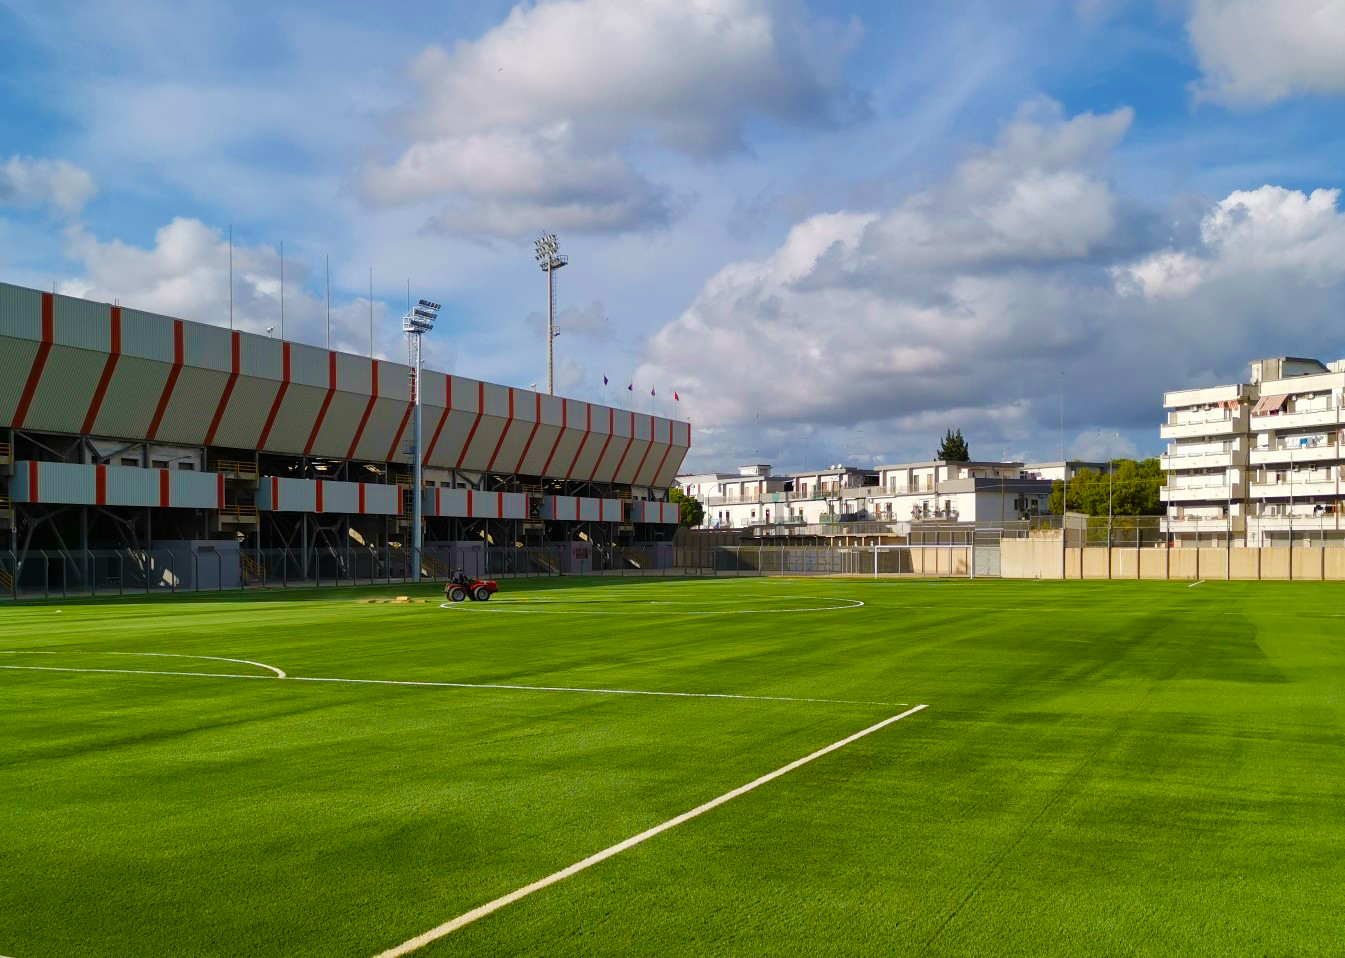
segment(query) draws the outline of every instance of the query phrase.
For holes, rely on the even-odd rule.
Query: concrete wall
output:
[[[1115,546],[1110,552],[1110,574],[1113,579],[1164,579],[1193,581],[1199,579],[1345,581],[1345,547],[1254,548],[1164,548],[1160,546],[1138,549]],[[1061,548],[1059,539],[1004,539],[1000,542],[1002,578],[1061,578]],[[1105,547],[1065,549],[1065,578],[1105,579],[1108,575],[1108,551]],[[931,556],[929,574],[947,574],[946,570],[934,571],[935,559]]]

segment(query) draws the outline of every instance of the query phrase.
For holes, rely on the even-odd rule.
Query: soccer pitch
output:
[[[50,958],[565,955],[1342,955],[1345,946],[1345,592],[1332,584],[785,580],[560,580],[506,582],[492,602],[443,608],[432,586],[35,605],[0,609],[0,956]],[[379,603],[401,592],[425,600],[409,605]]]

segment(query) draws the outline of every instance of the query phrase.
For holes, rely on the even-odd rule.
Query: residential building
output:
[[[1169,442],[1161,461],[1168,477],[1162,493],[1170,533],[1181,539],[1207,530],[1217,536],[1220,527],[1251,544],[1273,543],[1300,534],[1328,539],[1341,539],[1342,489],[1342,441],[1345,437],[1345,360],[1328,364],[1310,358],[1280,357],[1251,362],[1248,382],[1170,392],[1163,397],[1168,416],[1159,433]]]
[[[1067,463],[975,462],[930,461],[887,465],[869,469],[838,464],[819,470],[772,475],[770,465],[743,466],[738,473],[712,473],[678,476],[675,483],[686,493],[700,499],[705,506],[705,528],[741,528],[784,525],[813,525],[852,521],[888,521],[1003,522],[1046,514],[1053,476],[1073,475],[1083,468],[1106,469],[1106,464],[1071,461]]]

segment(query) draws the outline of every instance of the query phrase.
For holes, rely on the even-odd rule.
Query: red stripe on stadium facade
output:
[[[568,428],[568,400],[561,399],[562,405],[562,426],[554,442],[547,459],[541,471],[541,474],[544,478],[548,473],[549,468],[558,448],[560,442]]]
[[[586,444],[591,434],[591,417],[592,405],[586,403],[585,431],[578,448],[565,475],[566,480],[570,479]]]
[[[615,483],[626,458],[634,441],[634,425],[635,415],[633,411],[630,414],[630,436],[614,471],[612,481]]]
[[[476,434],[484,413],[484,383],[478,383],[478,409],[471,428],[456,462],[454,468],[460,470],[467,456],[474,438]]]
[[[654,429],[655,421],[653,417],[650,417],[650,437],[649,442],[643,455],[632,476],[632,484],[637,484],[639,475],[654,445]]]
[[[535,394],[535,417],[533,425],[514,470],[515,475],[521,473],[522,467],[540,425],[541,413],[541,393]]]
[[[304,449],[304,455],[310,454],[318,436],[337,388],[336,365],[336,354],[329,352],[328,375],[330,381]]]
[[[424,461],[428,462],[432,456],[450,412],[452,404],[452,377],[445,374],[445,403],[443,411],[424,456]]]
[[[668,421],[668,443],[662,456],[649,481],[650,484],[655,483],[662,471],[667,459],[673,448],[673,424],[671,420]]]
[[[609,407],[609,419],[608,434],[606,439],[595,462],[594,467],[588,478],[589,483],[594,481],[598,470],[610,444],[614,433],[614,410]]]
[[[121,353],[121,309],[117,306],[112,306],[109,313],[109,353],[80,431],[85,434],[91,434]],[[207,437],[207,445],[211,440]]]
[[[262,431],[257,442],[257,449],[261,450],[265,445],[273,426],[288,388],[290,380],[290,345],[287,341],[282,346],[282,381],[270,409]]]
[[[240,374],[240,359],[241,337],[240,332],[234,331],[231,335],[231,371],[204,440],[204,445],[212,445]]]
[[[371,362],[371,393],[349,449],[345,458],[349,460],[353,459],[373,409],[378,397],[378,361],[374,358]]]
[[[174,361],[146,435],[146,439],[152,441],[157,437],[157,433],[172,396],[184,362],[183,321],[173,320]]]
[[[486,472],[493,470],[494,466],[507,435],[513,423],[515,414],[514,405],[514,388],[508,387],[508,416],[486,468]]]
[[[11,421],[12,428],[17,429],[23,428],[27,415],[41,378],[54,338],[54,296],[50,293],[41,293],[41,339],[22,392]]]

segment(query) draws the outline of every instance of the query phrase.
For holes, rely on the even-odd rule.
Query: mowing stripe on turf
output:
[[[475,921],[604,861],[628,849],[705,813],[819,758],[837,750],[926,708],[927,704],[921,704],[884,720],[792,762],[686,812],[508,894],[489,902],[379,954],[374,958],[401,958]]]

